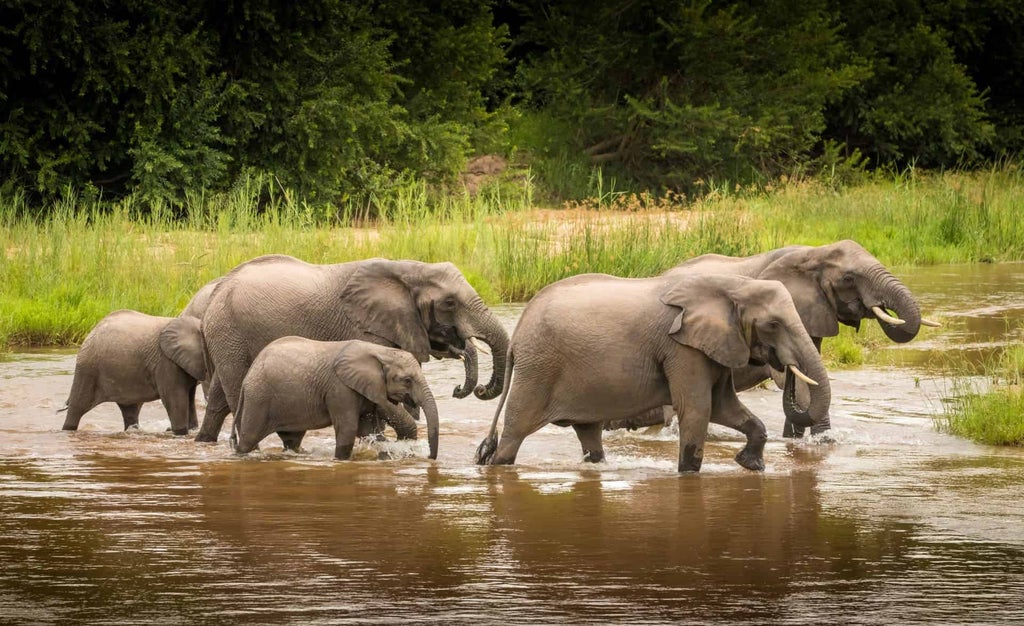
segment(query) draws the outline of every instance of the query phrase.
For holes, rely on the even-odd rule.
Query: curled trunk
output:
[[[903,343],[910,341],[918,334],[921,324],[921,314],[919,305],[913,295],[907,287],[884,268],[880,268],[869,274],[869,282],[863,299],[868,308],[876,305],[894,312],[895,316],[905,322],[896,326],[879,319],[878,322],[885,334],[893,341]]]
[[[475,396],[482,400],[488,400],[498,397],[502,391],[509,340],[508,334],[495,315],[488,311],[478,335],[481,340],[489,346],[492,355],[493,367],[491,378],[486,386],[478,386],[474,391]]]
[[[787,367],[783,397],[783,405],[786,421],[784,428],[784,436],[800,436],[806,427],[811,427],[814,433],[822,432],[829,429],[829,412],[831,393],[828,376],[820,357],[811,346],[809,350],[800,355],[800,361],[797,365],[803,373],[815,380],[819,384],[809,387],[809,400],[807,409],[801,408],[796,396],[796,376]]]
[[[463,360],[465,369],[465,379],[462,385],[456,386],[453,392],[453,397],[460,399],[464,398],[471,394],[477,386],[478,376],[478,356],[476,348],[472,341],[467,341],[465,345],[465,349],[460,355]]]

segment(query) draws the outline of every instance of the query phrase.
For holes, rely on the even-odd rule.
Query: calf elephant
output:
[[[109,401],[116,402],[121,410],[125,429],[138,425],[138,416],[144,402],[160,399],[167,411],[174,434],[183,435],[197,426],[194,398],[197,382],[206,377],[200,321],[192,317],[156,317],[129,310],[120,310],[108,315],[95,326],[86,338],[77,356],[71,391],[66,406],[67,413],[63,430],[77,430],[82,416],[97,405]]]
[[[746,469],[763,470],[764,424],[741,404],[734,389],[732,369],[752,363],[770,363],[815,383],[807,410],[796,409],[791,388],[787,392],[786,414],[797,423],[807,426],[827,421],[831,390],[821,358],[802,324],[789,294],[780,283],[730,275],[685,275],[632,280],[591,273],[570,278],[546,286],[528,304],[513,335],[508,354],[505,388],[489,434],[477,450],[476,463],[513,464],[523,439],[546,424],[573,425],[587,461],[601,461],[604,456],[601,438],[602,423],[671,404],[680,416],[679,472],[699,471],[709,421],[737,429],[747,435],[747,443],[735,460]],[[507,409],[500,440],[496,438],[497,420],[506,401]]]
[[[408,352],[362,341],[323,342],[296,337],[285,337],[269,343],[255,359],[244,378],[233,428],[232,444],[238,454],[243,454],[255,449],[262,439],[273,432],[301,432],[333,425],[336,439],[335,458],[346,461],[351,455],[361,415],[378,408],[387,413],[404,413],[403,405],[423,408],[426,415],[430,459],[436,459],[438,444],[438,414],[436,404],[416,359]]]
[[[874,257],[854,241],[845,240],[817,247],[794,245],[747,257],[731,257],[714,254],[703,255],[680,264],[664,273],[666,277],[716,273],[730,274],[780,281],[790,293],[803,325],[819,349],[823,338],[838,335],[839,323],[858,328],[863,319],[875,319],[889,338],[900,343],[909,341],[916,336],[921,326],[938,326],[935,322],[922,318],[919,305],[911,292]],[[772,376],[781,383],[782,372],[773,375],[769,365],[745,365],[734,370],[734,382],[738,391],[751,388]],[[647,426],[662,423],[664,419],[662,411],[651,411],[622,420],[610,422],[606,428]],[[802,437],[805,429],[786,419],[782,435],[789,437]],[[808,392],[800,381],[790,381],[797,388],[797,398],[805,398]],[[822,432],[830,427],[827,420],[812,427],[812,433]]]
[[[215,374],[210,400],[197,441],[215,441],[227,413],[236,409],[243,377],[259,351],[276,338],[292,335],[323,341],[362,340],[410,351],[421,364],[431,356],[438,358],[466,358],[467,342],[476,337],[490,346],[494,361],[491,382],[473,389],[479,399],[492,399],[501,393],[508,338],[504,328],[453,264],[377,259],[329,265],[314,265],[283,255],[269,255],[244,263],[227,274],[214,292],[203,319],[203,331]],[[297,433],[280,432],[287,448],[296,446]],[[475,353],[471,353],[472,365],[475,379]],[[467,380],[471,362],[467,357]]]

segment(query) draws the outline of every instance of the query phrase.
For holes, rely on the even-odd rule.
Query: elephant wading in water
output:
[[[77,430],[83,414],[103,402],[115,401],[121,410],[125,429],[138,425],[138,417],[143,403],[160,398],[167,412],[175,435],[186,435],[197,423],[194,401],[197,382],[206,377],[200,321],[193,317],[156,317],[130,310],[121,310],[109,314],[95,326],[86,338],[77,356],[71,391],[66,406],[67,414],[62,430]]]
[[[671,403],[680,416],[679,472],[699,471],[709,421],[737,429],[747,435],[746,446],[734,457],[745,469],[764,470],[763,450],[767,437],[764,424],[740,403],[733,386],[732,369],[766,362],[814,382],[807,411],[796,409],[791,388],[786,413],[796,422],[807,426],[827,420],[831,390],[821,358],[802,324],[787,290],[780,283],[729,275],[663,276],[645,279],[626,279],[589,273],[547,285],[528,304],[513,335],[508,355],[505,388],[488,435],[477,450],[476,463],[512,464],[525,437],[549,423],[574,426],[587,461],[603,460],[602,423]],[[496,436],[498,416],[508,402],[500,442]]]
[[[236,418],[233,423],[232,446],[240,455],[254,450],[263,438],[276,431],[297,432],[333,426],[335,431],[335,459],[346,460],[351,456],[360,416],[377,408],[387,413],[404,412],[401,404],[423,408],[426,415],[430,459],[436,459],[438,444],[438,412],[433,396],[424,378],[418,361],[408,352],[362,341],[323,342],[294,337],[286,337],[272,342],[262,350],[249,369],[243,381]]]
[[[901,343],[908,342],[916,336],[921,326],[938,326],[938,324],[922,318],[920,308],[912,293],[874,257],[856,242],[846,240],[818,247],[794,245],[747,257],[731,257],[714,254],[703,255],[679,264],[662,275],[672,277],[702,274],[731,274],[781,282],[790,293],[802,322],[820,352],[822,338],[838,335],[839,323],[859,329],[862,319],[875,319],[890,340]],[[791,372],[782,373],[766,364],[741,366],[733,371],[737,392],[749,389],[772,377],[781,388],[790,385],[795,388],[798,404],[806,406],[808,391],[804,383],[794,379]],[[642,427],[665,423],[665,414],[660,410],[653,410],[624,419],[608,422],[606,429]],[[787,418],[782,432],[785,437],[802,437],[806,429]],[[812,433],[816,434],[829,430],[828,420],[811,426]]]
[[[241,264],[224,277],[212,295],[203,319],[203,333],[214,372],[208,407],[196,441],[216,441],[226,414],[236,410],[243,377],[258,353],[273,340],[292,335],[323,341],[363,340],[408,351],[422,364],[432,356],[439,358],[466,358],[467,384],[476,377],[475,352],[466,353],[469,340],[477,337],[491,348],[494,363],[491,381],[472,390],[478,399],[493,399],[501,393],[508,339],[505,329],[453,264],[377,259],[329,265],[313,265],[285,255],[269,255]],[[279,431],[287,449],[297,449],[305,432]],[[395,425],[397,432],[416,434],[414,421]]]

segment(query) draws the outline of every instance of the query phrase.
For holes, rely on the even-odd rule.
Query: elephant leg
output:
[[[737,396],[731,380],[727,377],[716,385],[713,395],[710,422],[734,429],[744,434],[747,439],[745,447],[735,456],[736,462],[744,468],[756,471],[764,471],[763,451],[767,438],[767,431],[762,421],[745,407]]]
[[[189,411],[188,418],[188,429],[191,431],[198,428],[198,422],[197,413],[195,405],[196,385],[192,385],[189,390],[189,394],[188,407]]]
[[[336,444],[335,449],[335,460],[347,460],[351,458],[355,440],[360,423],[358,412],[354,411],[345,411],[332,416],[332,420],[334,425]]]
[[[758,366],[749,365],[744,367],[736,368],[732,370],[732,384],[737,392],[744,391],[755,387],[761,383],[772,378],[773,371],[768,365]]]
[[[357,430],[357,437],[361,438],[372,437],[376,442],[387,440],[383,433],[387,425],[374,406],[373,410],[367,411],[360,415]]]
[[[139,415],[142,407],[142,403],[132,404],[128,404],[118,403],[123,418],[124,428],[126,431],[131,428],[138,428],[139,424]]]
[[[68,405],[65,421],[62,427],[62,430],[69,431],[77,431],[81,419],[84,414],[94,407],[82,404],[72,403]]]
[[[187,389],[181,388],[159,389],[162,402],[168,415],[170,421],[172,433],[177,436],[184,436],[188,434],[188,405],[189,395]]]
[[[692,473],[699,472],[703,459],[704,446],[711,414],[713,385],[716,381],[715,370],[718,366],[711,364],[709,359],[701,359],[697,362],[686,362],[685,357],[676,357],[665,361],[665,374],[668,381],[674,408],[679,418],[679,449],[678,472],[683,473]]]
[[[216,442],[226,416],[231,412],[219,378],[215,375],[210,385],[209,395],[207,397],[207,405],[202,423],[199,432],[195,438],[196,442]]]
[[[387,423],[395,430],[398,440],[415,440],[418,436],[418,430],[417,425],[414,419],[408,412],[396,410],[388,410],[379,406],[375,409],[378,417]]]
[[[289,450],[297,453],[301,451],[301,443],[307,431],[277,431],[278,435],[281,439],[285,450]]]
[[[577,424],[573,424],[573,428],[582,446],[583,452],[583,460],[588,462],[595,463],[604,461],[605,457],[603,449],[602,436],[602,422],[593,422],[595,423]]]
[[[511,389],[507,401],[503,428],[496,449],[489,462],[492,465],[509,465],[514,463],[520,447],[525,438],[553,420],[547,405],[550,394],[548,389],[531,389],[527,380],[523,380],[523,386]],[[522,389],[528,389],[528,393],[518,393]],[[570,416],[559,415],[560,419]]]

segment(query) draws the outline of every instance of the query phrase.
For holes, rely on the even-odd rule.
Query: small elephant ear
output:
[[[189,316],[173,318],[162,330],[159,337],[160,348],[163,353],[193,378],[197,380],[204,380],[206,376],[204,341],[200,329],[200,319]]]
[[[394,407],[387,397],[387,392],[384,365],[377,350],[378,346],[364,342],[351,342],[340,351],[335,361],[335,370],[342,383],[379,406]]]
[[[410,352],[422,363],[429,359],[430,346],[427,331],[428,320],[422,319],[422,314],[407,283],[401,276],[401,263],[385,260],[373,260],[365,262],[351,275],[340,296],[342,312],[365,332],[385,340],[394,346]]]
[[[673,282],[671,287],[661,295],[661,303],[681,309],[668,329],[668,334],[679,343],[700,350],[717,363],[730,368],[737,368],[749,364],[750,351],[736,306],[724,287],[734,277],[718,276],[691,276]]]
[[[782,282],[790,294],[796,309],[805,328],[811,337],[828,337],[837,335],[839,331],[837,310],[832,291],[824,282],[824,258],[819,258],[822,254],[819,248],[811,248],[798,250],[783,256],[766,267],[756,278]]]

